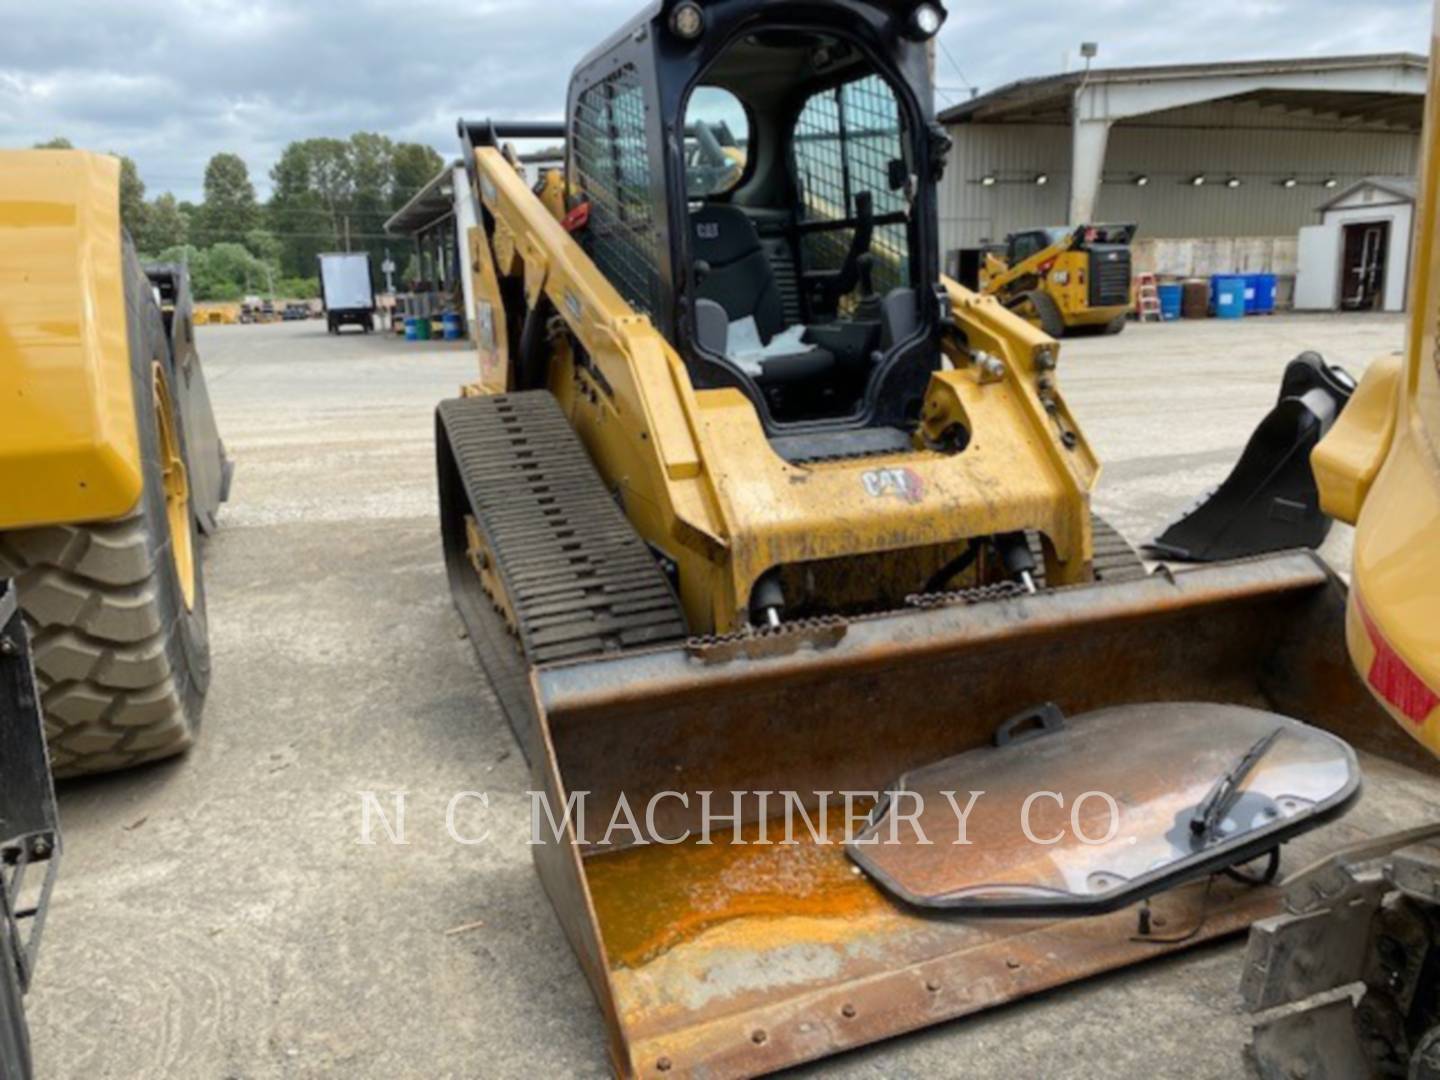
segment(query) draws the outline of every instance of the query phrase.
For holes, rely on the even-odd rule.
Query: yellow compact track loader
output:
[[[211,532],[230,477],[195,347],[188,279],[183,266],[142,267],[119,219],[119,161],[80,151],[0,151],[0,577],[14,577],[31,636],[55,775],[114,770],[174,755],[192,745],[211,671],[200,536]]]
[[[1132,266],[1131,245],[1137,228],[1133,225],[1088,225],[1075,228],[1033,229],[1009,235],[1003,247],[985,252],[978,282],[983,295],[994,296],[1006,306],[1056,339],[1077,331],[1122,333],[1132,306]]]
[[[534,774],[537,869],[605,1015],[618,1075],[737,1077],[773,1071],[1239,931],[1280,908],[1273,880],[1282,843],[1346,811],[1360,794],[1356,747],[1423,762],[1344,660],[1344,586],[1309,552],[1150,575],[1122,538],[1091,516],[1099,463],[1058,387],[1059,345],[999,302],[941,277],[936,191],[950,145],[934,119],[927,47],[945,15],[932,1],[666,0],[652,4],[575,69],[565,124],[460,124],[479,223],[471,232],[480,377],[436,412],[441,528],[454,599]],[[541,200],[517,172],[504,139],[565,139],[565,200]],[[729,130],[732,169],[688,144],[700,124]]]

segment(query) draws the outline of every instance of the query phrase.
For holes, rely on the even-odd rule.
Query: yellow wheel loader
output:
[[[1256,925],[1242,983],[1247,1006],[1258,1013],[1286,1007],[1258,1022],[1252,1052],[1257,1072],[1268,1080],[1295,1076],[1440,1080],[1440,823],[1358,844],[1301,872],[1286,884],[1286,914]],[[1431,754],[1440,755],[1440,70],[1432,65],[1426,121],[1422,208],[1416,224],[1414,274],[1406,351],[1374,361],[1336,425],[1312,456],[1324,511],[1356,527],[1351,590],[1345,616],[1346,643],[1356,671],[1395,726]]]
[[[979,272],[980,293],[998,298],[1001,303],[1055,338],[1082,331],[1116,334],[1124,331],[1131,306],[1132,267],[1131,246],[1137,227],[1133,225],[1088,225],[1075,228],[1032,229],[1009,235],[1001,248],[986,251]]]
[[[533,772],[536,867],[604,1014],[617,1075],[739,1077],[774,1071],[1237,932],[1277,910],[1281,845],[1350,809],[1361,792],[1354,746],[1419,764],[1419,757],[1343,659],[1345,589],[1310,552],[1149,575],[1125,541],[1091,516],[1099,463],[1058,387],[1059,344],[996,300],[941,277],[936,191],[950,145],[934,117],[927,47],[945,17],[937,3],[663,0],[622,28],[575,69],[564,125],[460,123],[479,224],[472,231],[479,379],[436,411],[442,541],[455,602]],[[546,205],[515,170],[504,139],[565,139],[564,205]],[[698,162],[683,133],[723,121],[746,152],[739,173]]]
[[[112,771],[178,754],[190,746],[196,734],[210,671],[201,535],[211,532],[230,477],[195,347],[188,279],[182,266],[142,267],[120,223],[118,160],[79,151],[0,151],[0,471],[0,577],[14,577],[31,636],[55,775]]]

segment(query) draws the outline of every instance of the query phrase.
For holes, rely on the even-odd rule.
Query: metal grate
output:
[[[808,224],[845,221],[855,216],[855,195],[866,191],[872,195],[877,218],[906,210],[904,193],[890,189],[889,164],[904,157],[899,107],[893,92],[881,76],[872,75],[811,97],[796,123],[793,142],[794,163],[802,194],[802,221]],[[904,224],[877,226],[871,250],[875,258],[875,285],[880,294],[909,283],[909,239]],[[853,238],[854,228],[840,225],[805,232],[800,249],[806,270],[836,270],[843,264]]]
[[[1089,299],[1092,306],[1100,307],[1129,305],[1131,301],[1131,251],[1126,247],[1104,246],[1090,249],[1090,280]]]
[[[658,254],[653,211],[644,90],[633,65],[627,65],[583,93],[577,101],[572,136],[577,184],[590,201],[589,250],[599,270],[636,309],[652,315],[659,304]]]

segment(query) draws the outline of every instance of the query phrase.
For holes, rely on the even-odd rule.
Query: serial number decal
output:
[[[477,304],[478,341],[482,348],[489,351],[495,350],[497,345],[495,328],[494,311],[493,307],[488,301],[480,300]]]
[[[867,494],[872,498],[895,497],[911,504],[917,504],[923,500],[925,491],[924,480],[912,470],[907,468],[892,468],[868,471],[862,475],[862,483]]]

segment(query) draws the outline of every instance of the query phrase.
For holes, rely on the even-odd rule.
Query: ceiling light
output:
[[[1327,189],[1333,189],[1338,187],[1339,180],[1332,176],[1326,179],[1323,183],[1323,187]]]
[[[1190,179],[1189,184],[1194,187],[1201,187],[1205,185],[1207,179],[1205,174],[1201,173],[1202,174],[1197,174]]]
[[[911,14],[908,25],[908,36],[920,40],[929,40],[939,32],[945,20],[945,12],[934,3],[925,2],[917,6]]]
[[[990,187],[995,186],[997,182],[997,177],[992,174],[987,174],[981,178],[980,182],[983,186]]]
[[[704,16],[699,4],[689,0],[675,7],[671,15],[670,22],[671,29],[678,37],[688,40],[698,39],[704,28]]]
[[[1298,185],[1298,179],[1292,176],[1282,180],[1282,186],[1288,189],[1295,189]]]
[[[1043,186],[1048,184],[1049,180],[1048,174],[1044,173],[1040,173],[1036,175],[1034,182],[1038,186]]]
[[[1150,177],[1145,174],[1141,174],[1134,179],[1134,183],[1136,186],[1143,187],[1148,185],[1150,181]]]
[[[1231,189],[1239,188],[1242,184],[1241,179],[1232,175],[1226,182],[1226,186]]]

